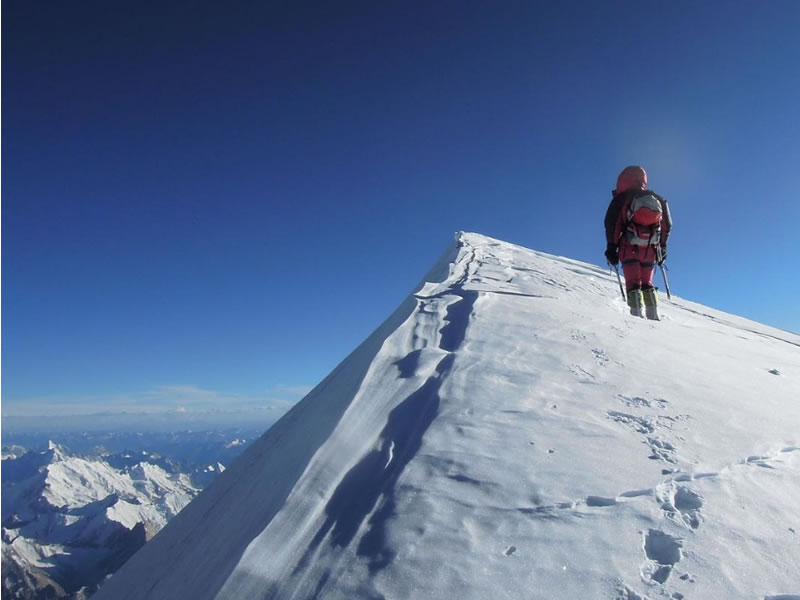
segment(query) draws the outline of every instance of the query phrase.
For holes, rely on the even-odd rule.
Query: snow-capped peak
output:
[[[143,462],[124,470],[116,470],[103,460],[91,460],[70,455],[67,449],[51,442],[45,450],[30,452],[18,458],[4,461],[2,505],[3,527],[3,570],[11,569],[15,575],[9,579],[4,576],[3,593],[21,597],[36,593],[31,590],[39,584],[45,589],[53,579],[58,581],[56,587],[71,591],[83,586],[96,584],[178,513],[199,491],[192,486],[188,475],[167,473],[161,467]]]
[[[51,454],[54,461],[63,460],[67,453],[63,447],[49,439],[47,449]]]
[[[461,233],[411,297],[320,384],[234,463],[101,589],[98,598],[432,598],[763,598],[800,596],[797,498],[800,492],[800,337],[675,297],[661,306],[661,323],[629,316],[612,274],[596,266],[533,251],[476,234]]]

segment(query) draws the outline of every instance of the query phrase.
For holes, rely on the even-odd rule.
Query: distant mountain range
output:
[[[20,443],[3,447],[2,476],[2,544],[3,598],[31,600],[58,599],[80,600],[92,594],[101,583],[152,537],[214,478],[225,469],[220,459],[233,460],[255,436],[238,432],[185,432],[172,434],[104,434],[101,441],[93,435],[73,439],[82,450],[80,454],[50,441],[41,449],[28,452]],[[145,444],[171,451],[169,455],[140,449]],[[135,448],[111,453],[106,446],[118,447],[124,445]]]

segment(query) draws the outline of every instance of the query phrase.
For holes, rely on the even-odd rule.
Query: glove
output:
[[[619,262],[619,256],[618,249],[617,245],[612,243],[608,243],[607,248],[605,252],[605,256],[609,264],[616,266]]]
[[[661,265],[664,263],[667,257],[667,247],[665,246],[661,246],[660,249],[658,264]]]

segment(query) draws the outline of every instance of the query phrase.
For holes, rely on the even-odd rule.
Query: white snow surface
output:
[[[462,233],[417,289],[385,323],[111,578],[96,598],[291,599],[484,599],[800,598],[800,337],[675,297],[662,301],[660,323],[629,316],[613,274],[596,266],[537,252],[476,234]]]

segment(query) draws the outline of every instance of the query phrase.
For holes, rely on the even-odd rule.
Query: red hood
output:
[[[639,166],[628,166],[622,171],[618,177],[615,193],[618,194],[631,189],[639,189],[643,190],[647,189],[647,174],[643,167]]]

